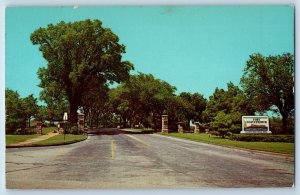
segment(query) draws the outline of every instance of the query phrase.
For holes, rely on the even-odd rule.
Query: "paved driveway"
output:
[[[100,129],[92,131],[87,140],[79,143],[64,146],[31,148],[12,148],[6,150],[6,182],[8,188],[188,188],[217,187],[291,187],[294,182],[294,158],[288,156],[248,151],[211,145],[151,134],[125,134],[116,129]]]

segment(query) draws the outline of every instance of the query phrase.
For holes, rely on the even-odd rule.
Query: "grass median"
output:
[[[35,144],[33,145],[42,145],[40,146],[47,145],[57,145],[68,144],[77,142],[82,141],[88,138],[86,134],[77,135],[69,134],[63,135],[65,134],[60,134],[45,140],[33,143]]]
[[[6,145],[16,144],[22,142],[26,141],[27,140],[35,138],[41,135],[39,134],[31,134],[29,135],[6,135]]]
[[[44,135],[54,131],[55,130],[57,130],[57,127],[43,127],[42,130],[42,134]]]
[[[22,142],[41,136],[41,134],[29,134],[27,135],[6,135],[6,145],[16,144]],[[45,135],[51,132],[52,132],[58,128],[56,127],[43,127],[42,130],[42,134]]]
[[[183,133],[172,133],[166,134],[162,133],[158,133],[158,134],[180,138],[192,140],[201,142],[214,144],[219,145],[234,147],[250,149],[263,151],[280,153],[285,154],[294,155],[294,149],[295,151],[294,143],[274,142],[253,142],[237,141],[226,139],[225,139],[207,134],[203,134]]]

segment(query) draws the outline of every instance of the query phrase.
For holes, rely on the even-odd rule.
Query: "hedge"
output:
[[[294,141],[294,135],[279,135],[261,134],[232,134],[229,139],[232,140],[239,141],[256,142],[286,142],[293,143]]]

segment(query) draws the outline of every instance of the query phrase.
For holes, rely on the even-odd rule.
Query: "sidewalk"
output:
[[[29,145],[33,143],[45,140],[50,138],[59,134],[60,133],[55,133],[51,132],[46,135],[43,135],[36,138],[30,139],[23,142],[20,142],[16,144],[11,144],[8,146],[24,146]]]

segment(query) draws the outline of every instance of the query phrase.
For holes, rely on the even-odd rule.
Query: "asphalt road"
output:
[[[6,149],[6,182],[7,188],[17,188],[21,189],[42,188],[50,189],[55,188],[174,188],[241,187],[292,187],[294,182],[294,158],[288,156],[242,150],[217,146],[151,134],[125,134],[116,129],[99,129],[93,131],[85,141],[70,145],[51,147],[19,148]]]

